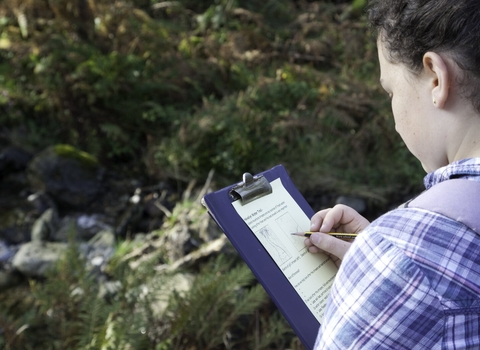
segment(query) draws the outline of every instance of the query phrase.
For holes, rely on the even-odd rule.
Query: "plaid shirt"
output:
[[[462,224],[438,214],[421,209],[409,208],[399,208],[386,213],[367,227],[355,240],[344,259],[334,282],[323,321],[316,342],[315,349],[403,349],[407,350],[422,349],[480,349],[480,236]],[[426,188],[451,178],[464,178],[480,182],[480,157],[456,162],[427,175],[424,180]]]

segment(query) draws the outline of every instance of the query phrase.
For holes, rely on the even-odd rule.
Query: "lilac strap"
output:
[[[408,207],[422,208],[440,214],[464,224],[480,235],[480,182],[462,179],[452,179],[437,184],[433,186],[408,203]]]

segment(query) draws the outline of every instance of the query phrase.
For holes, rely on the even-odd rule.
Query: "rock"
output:
[[[42,241],[68,242],[71,240],[82,241],[86,241],[92,238],[100,231],[109,231],[113,232],[113,228],[102,220],[104,220],[103,216],[95,214],[91,215],[84,214],[67,216],[60,219],[53,209],[48,209],[37,219],[32,228],[31,236],[33,241],[41,242]]]
[[[0,240],[0,265],[2,265],[7,262],[15,255],[15,251],[9,247],[6,243]]]
[[[68,242],[72,240],[78,241],[82,241],[82,236],[77,226],[77,222],[75,217],[71,216],[66,216],[61,219],[57,229],[50,237],[50,241],[63,242]]]
[[[28,179],[33,189],[47,193],[61,206],[80,209],[87,209],[88,205],[100,195],[104,170],[93,156],[78,150],[68,145],[56,145],[48,148],[41,152],[32,159],[28,165],[27,170]]]
[[[31,240],[35,242],[41,242],[50,240],[56,233],[59,227],[60,223],[58,216],[55,210],[51,208],[45,211],[35,222],[32,227],[31,234]]]
[[[56,204],[48,194],[41,192],[37,192],[27,196],[27,200],[35,211],[39,214],[43,214],[47,209],[51,208],[56,210]]]
[[[68,248],[68,243],[62,242],[49,242],[34,241],[23,244],[13,258],[12,263],[12,268],[29,277],[45,277],[47,270],[53,266],[61,258]],[[90,270],[95,273],[101,273],[115,251],[115,237],[112,230],[104,230],[99,232],[88,242],[81,243],[79,246],[79,253],[86,259],[86,263]]]
[[[29,243],[23,244],[13,259],[12,264],[13,268],[25,275],[31,277],[45,277],[47,271],[54,266],[54,265],[63,255],[67,249],[68,245],[66,243],[50,242],[27,242]]]
[[[112,230],[105,230],[98,232],[88,243],[95,248],[104,249],[113,248],[115,245],[115,236]]]
[[[115,236],[112,228],[111,230],[103,230],[98,233],[86,243],[80,244],[80,251],[86,261],[86,265],[90,272],[94,275],[98,277],[103,274],[108,263],[115,252]]]
[[[163,297],[161,298],[156,298],[156,300],[152,302],[151,307],[154,314],[154,317],[159,318],[163,315],[168,305],[169,296],[175,293],[181,296],[185,295],[192,287],[195,279],[194,275],[187,273],[178,273],[172,276],[159,276],[158,279],[165,279],[165,282],[160,286],[155,286],[155,284],[148,286],[145,285],[141,286],[145,295],[149,294],[149,289],[157,291],[160,289]],[[139,295],[142,297],[142,294]]]
[[[106,222],[109,220],[104,216],[97,214],[90,215],[82,214],[76,217],[76,225],[82,240],[89,240],[100,232],[104,231],[113,232],[114,228]]]
[[[9,246],[4,242],[0,240],[0,290],[4,290],[19,283],[21,279],[18,273],[12,269],[11,265],[11,261],[19,248],[15,246]]]
[[[0,152],[0,178],[1,178],[13,172],[23,171],[32,157],[32,155],[26,151],[17,147],[11,146],[4,149]]]
[[[4,208],[0,206],[1,210],[0,211],[0,240],[2,240],[9,244],[20,244],[30,240],[30,236],[31,226],[34,222],[34,218],[24,211],[20,208],[10,209]]]

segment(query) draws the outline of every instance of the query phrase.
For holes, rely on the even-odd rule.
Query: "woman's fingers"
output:
[[[313,233],[310,237],[305,240],[305,244],[308,248],[309,252],[313,253],[317,253],[321,251],[335,256],[342,259],[348,250],[351,244],[351,242],[336,238],[324,233]]]
[[[353,209],[344,205],[336,205],[335,207],[319,211],[311,218],[311,231],[318,232],[342,231],[349,233],[357,233],[369,225],[369,221],[366,219]]]

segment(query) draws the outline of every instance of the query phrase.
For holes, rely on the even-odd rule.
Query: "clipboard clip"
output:
[[[233,200],[241,200],[242,206],[256,199],[269,194],[272,193],[272,189],[271,185],[267,179],[262,175],[257,176],[253,176],[249,173],[243,173],[243,181],[239,183],[232,188],[229,193]]]

